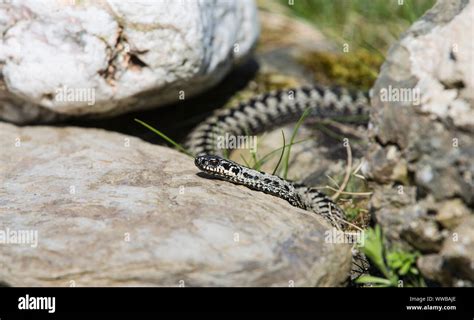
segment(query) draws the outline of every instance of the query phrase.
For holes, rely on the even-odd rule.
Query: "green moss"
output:
[[[379,55],[374,54],[363,49],[361,49],[354,52],[342,54],[323,52],[314,52],[308,53],[298,59],[300,62],[313,72],[316,82],[330,84],[337,84],[343,86],[355,87],[361,89],[367,90],[371,88],[377,77],[380,66],[383,62],[383,58]]]

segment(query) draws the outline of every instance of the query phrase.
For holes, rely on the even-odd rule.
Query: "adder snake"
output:
[[[367,93],[336,87],[313,86],[276,91],[261,95],[239,104],[231,108],[219,110],[195,128],[188,137],[186,144],[187,149],[196,155],[195,163],[198,168],[213,177],[233,183],[238,184],[279,197],[286,200],[292,205],[315,213],[322,216],[333,226],[339,229],[345,229],[344,218],[346,214],[332,200],[323,193],[313,188],[283,179],[279,177],[245,167],[232,161],[223,158],[224,149],[218,148],[216,137],[226,135],[255,135],[297,120],[301,117],[305,110],[310,109],[309,117],[326,118],[351,115],[369,116],[369,98]]]

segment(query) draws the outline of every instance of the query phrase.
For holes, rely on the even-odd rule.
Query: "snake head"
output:
[[[208,155],[200,155],[195,158],[195,165],[202,171],[211,175],[216,176],[232,177],[237,175],[241,172],[240,165],[232,161],[222,158],[218,156]]]

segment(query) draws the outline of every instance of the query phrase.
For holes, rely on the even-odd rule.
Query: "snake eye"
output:
[[[212,160],[209,160],[209,165],[214,166],[218,165],[218,161],[214,159],[210,159]]]

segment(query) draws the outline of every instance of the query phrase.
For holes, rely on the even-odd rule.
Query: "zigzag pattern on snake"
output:
[[[231,108],[219,110],[195,128],[190,134],[186,142],[187,149],[196,155],[195,164],[199,169],[216,178],[238,184],[279,197],[286,200],[294,206],[311,211],[323,217],[335,227],[339,229],[345,229],[344,220],[345,214],[335,203],[322,192],[299,183],[292,182],[273,175],[251,169],[223,158],[224,150],[217,147],[217,136],[231,135],[235,136],[246,135],[255,135],[298,120],[306,110],[310,109],[309,117],[324,118],[359,115],[368,118],[369,112],[369,99],[368,94],[360,91],[353,91],[339,87],[330,87],[314,86],[276,91],[257,96],[246,102],[241,103]]]

